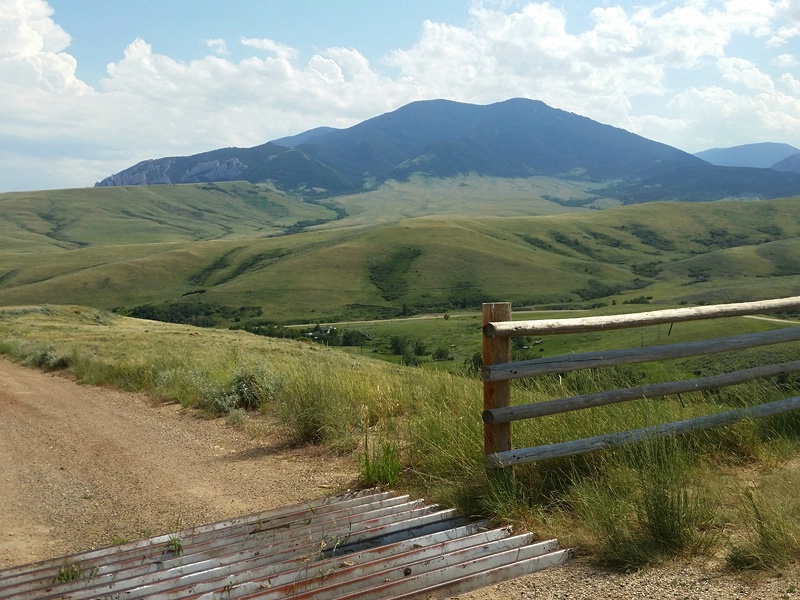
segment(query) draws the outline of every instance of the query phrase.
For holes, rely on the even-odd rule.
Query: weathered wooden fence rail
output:
[[[796,341],[800,341],[800,327],[794,326],[765,332],[737,335],[693,342],[574,354],[511,362],[511,337],[520,336],[592,332],[688,321],[779,312],[800,308],[800,296],[775,300],[685,308],[608,316],[526,321],[512,321],[511,303],[491,303],[483,305],[483,324],[484,438],[485,462],[488,467],[506,467],[527,462],[574,455],[632,443],[648,437],[665,437],[729,424],[748,418],[762,417],[800,409],[800,396],[693,419],[554,444],[513,450],[510,422],[626,401],[717,388],[800,371],[800,360],[779,364],[767,365],[704,378],[666,382],[621,389],[616,389],[516,406],[511,405],[511,380],[577,370],[683,358]]]

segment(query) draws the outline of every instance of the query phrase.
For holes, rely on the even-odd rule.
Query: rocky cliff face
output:
[[[171,181],[167,173],[173,162],[171,159],[159,159],[155,160],[146,160],[130,168],[110,176],[97,183],[96,186],[119,186],[136,185],[159,184],[169,184]]]
[[[96,186],[115,186],[161,184],[182,183],[201,183],[215,181],[225,181],[238,179],[248,167],[237,158],[230,158],[222,162],[215,160],[197,163],[179,175],[169,172],[175,163],[175,159],[165,158],[166,159],[150,160],[144,161],[130,168],[108,177],[97,183]]]
[[[181,183],[193,183],[215,181],[223,180],[222,181],[238,179],[241,175],[248,167],[237,158],[231,158],[221,163],[217,160],[195,164],[197,165],[185,172],[181,179]]]

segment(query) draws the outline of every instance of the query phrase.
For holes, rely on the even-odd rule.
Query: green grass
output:
[[[535,177],[524,179],[491,178],[469,175],[443,179],[414,176],[407,182],[388,181],[375,190],[351,196],[336,197],[335,202],[347,210],[348,216],[339,226],[360,226],[391,223],[415,217],[442,216],[452,218],[484,216],[509,217],[558,214],[576,212],[586,212],[586,209],[566,207],[546,198],[568,200],[573,198],[584,199],[593,196],[587,191],[596,186],[583,182],[571,182],[560,179],[545,177]]]
[[[216,186],[154,186],[0,194],[0,234],[6,242],[0,252],[0,305],[24,305],[32,302],[69,303],[126,311],[140,305],[202,301],[234,310],[255,305],[273,322],[340,320],[419,312],[453,312],[494,300],[512,301],[517,306],[547,308],[621,304],[641,297],[658,304],[694,304],[784,296],[796,293],[800,272],[791,259],[800,249],[800,209],[794,199],[757,202],[656,203],[603,210],[570,209],[541,197],[578,196],[581,190],[554,180],[493,181],[470,177],[449,181],[423,180],[386,186],[368,194],[335,199],[343,219],[329,208],[304,203],[251,184],[233,183]],[[332,219],[303,233],[292,233],[297,223]],[[221,325],[243,322],[230,316]]]
[[[498,522],[512,522],[591,553],[596,559],[623,569],[637,568],[677,555],[728,553],[730,563],[738,568],[773,565],[800,557],[792,524],[800,512],[799,498],[784,495],[779,512],[770,512],[787,486],[795,475],[800,416],[789,414],[666,441],[639,444],[629,448],[518,466],[513,480],[484,468],[481,384],[474,376],[391,364],[309,343],[265,338],[238,331],[211,330],[121,317],[112,313],[84,307],[38,306],[0,309],[0,352],[35,367],[69,371],[80,383],[110,385],[151,394],[157,400],[174,402],[215,415],[226,415],[229,421],[257,433],[259,422],[277,426],[288,443],[322,445],[334,452],[350,454],[361,463],[363,484],[393,485]],[[643,400],[514,423],[514,447],[525,447],[569,440],[718,412],[797,393],[798,381],[792,377],[713,392]],[[797,355],[797,343],[776,350],[733,353],[706,361],[680,361],[652,369],[600,369],[549,376],[514,385],[512,398],[516,404],[585,392],[721,370]],[[697,323],[672,331],[683,340],[714,332],[714,326]],[[774,325],[750,319],[726,319],[722,326],[729,332]],[[754,484],[759,488],[756,500],[735,511],[727,498],[745,498]],[[432,320],[437,327],[458,325],[459,317]],[[600,341],[589,336],[572,343],[597,347]],[[631,341],[618,333],[615,345]],[[786,548],[786,555],[775,555],[775,548]]]
[[[376,448],[374,443],[370,447],[369,434],[365,433],[364,446],[362,461],[362,478],[364,485],[371,487],[377,485],[392,487],[397,483],[402,471],[403,466],[401,461],[400,452],[397,445],[391,441],[385,440]]]
[[[787,497],[786,490],[798,484],[796,472],[791,475],[787,475],[767,481],[766,490],[748,490],[744,493],[740,509],[748,526],[742,539],[731,547],[727,555],[728,564],[737,569],[778,569],[795,561],[800,553],[800,530],[798,508],[797,504]],[[778,480],[780,487],[776,489],[774,479]]]
[[[174,537],[170,537],[169,541],[164,547],[165,551],[170,553],[177,557],[182,556],[184,552],[184,549],[181,541],[179,537],[175,536]]]
[[[661,203],[597,210],[569,208],[557,203],[585,197],[586,187],[544,178],[496,181],[471,176],[445,181],[419,179],[336,200],[338,210],[307,204],[250,184],[69,190],[0,195],[0,347],[0,351],[34,368],[69,371],[80,383],[113,385],[225,418],[231,424],[256,433],[261,422],[278,427],[287,442],[322,445],[360,461],[363,483],[396,486],[499,522],[512,522],[590,552],[595,558],[626,570],[678,555],[724,554],[735,568],[764,568],[797,560],[800,499],[781,492],[795,482],[800,417],[790,414],[632,448],[519,466],[514,479],[484,469],[481,383],[469,368],[481,347],[479,304],[490,300],[513,301],[515,318],[550,318],[790,296],[797,293],[800,214],[796,199],[759,202]],[[718,412],[798,393],[796,376],[709,392],[642,400],[513,424],[515,448],[553,443]],[[513,384],[514,404],[616,387],[707,375],[797,356],[797,343],[780,347],[617,369],[561,374]],[[520,339],[513,352],[520,359],[653,344],[677,343],[778,327],[768,321],[740,318],[592,334]],[[157,316],[207,310],[223,326],[262,322],[331,323],[369,333],[369,341],[346,352],[306,342],[277,340],[229,330],[211,330],[121,317],[126,311],[150,304]],[[398,336],[428,352],[404,357],[390,348]],[[364,322],[402,313],[427,313],[433,318]],[[401,361],[419,360],[422,368],[402,366]],[[445,360],[432,361],[430,353],[438,348]]]
[[[94,576],[94,570],[87,573],[81,565],[67,562],[61,565],[55,579],[54,583],[65,583],[77,580],[86,577],[90,578]]]

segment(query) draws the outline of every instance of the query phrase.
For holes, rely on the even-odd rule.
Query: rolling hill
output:
[[[46,254],[79,248],[205,240],[210,239],[271,236],[300,231],[305,227],[336,219],[340,216],[335,209],[290,198],[267,187],[238,182],[222,184],[144,186],[19,192],[0,194],[0,234],[3,240],[3,252],[41,252]]]
[[[127,312],[144,305],[205,315],[204,324],[243,324],[255,321],[323,321],[475,307],[484,301],[509,300],[519,305],[571,307],[628,302],[691,303],[745,300],[798,294],[800,282],[800,205],[796,199],[680,204],[662,202],[597,211],[549,205],[548,214],[525,215],[518,209],[524,199],[496,199],[492,208],[499,216],[465,212],[458,216],[416,216],[373,225],[343,214],[341,206],[315,206],[248,183],[237,183],[90,189],[0,195],[0,233],[7,242],[0,251],[0,305],[40,303],[78,304]],[[441,213],[431,201],[427,215]]]
[[[686,190],[679,182],[691,177],[696,200],[715,200],[734,197],[773,198],[800,193],[800,174],[779,174],[766,168],[759,174],[733,167],[717,167],[683,151],[533,100],[518,98],[484,106],[441,100],[415,102],[345,129],[320,128],[279,140],[288,147],[269,142],[253,148],[226,148],[186,157],[170,157],[145,161],[100,181],[97,186],[182,183],[243,180],[253,183],[268,182],[285,192],[307,198],[330,197],[373,189],[389,181],[406,181],[417,175],[441,179],[471,174],[504,178],[554,177],[573,182],[591,182],[596,185],[586,204],[603,199],[623,199],[628,203],[656,200],[682,200]]]
[[[767,142],[741,145],[727,148],[715,148],[695,153],[695,156],[707,162],[717,166],[763,168],[771,168],[780,161],[794,154],[800,154],[800,149],[787,144]]]
[[[777,171],[784,171],[796,173],[800,173],[800,152],[798,152],[785,158],[770,167]]]

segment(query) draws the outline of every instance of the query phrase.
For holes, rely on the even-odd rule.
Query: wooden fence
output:
[[[511,380],[584,369],[682,358],[795,341],[800,341],[800,327],[794,326],[763,332],[737,335],[693,342],[574,354],[511,362],[511,338],[515,336],[546,335],[603,331],[669,323],[786,311],[800,307],[800,296],[774,300],[684,308],[609,316],[525,321],[512,321],[511,303],[492,303],[483,305],[484,450],[486,467],[506,467],[545,459],[569,456],[632,443],[648,437],[666,437],[728,424],[745,419],[778,414],[800,408],[800,396],[702,417],[589,438],[516,450],[512,448],[511,421],[526,419],[626,401],[716,388],[800,371],[800,360],[757,367],[705,378],[658,383],[630,388],[617,389],[515,406],[511,405]]]

